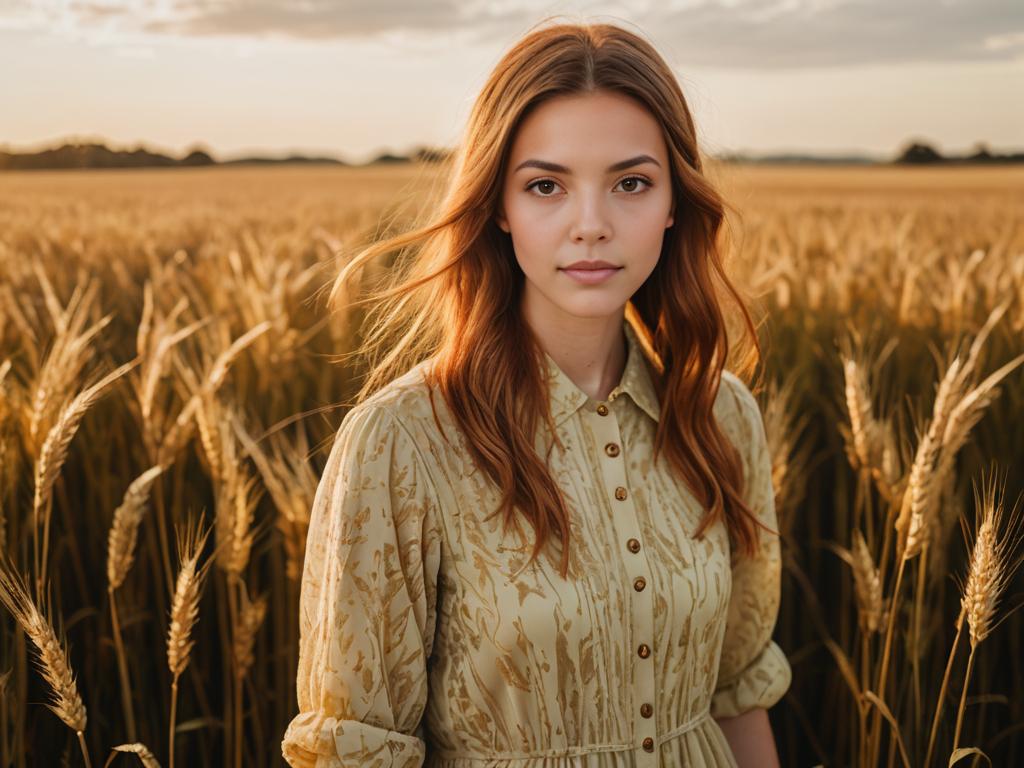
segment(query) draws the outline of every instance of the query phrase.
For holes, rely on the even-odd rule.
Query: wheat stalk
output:
[[[37,649],[40,670],[50,689],[54,699],[47,705],[78,737],[84,760],[89,766],[89,759],[84,740],[84,732],[87,722],[87,713],[79,692],[68,654],[61,639],[50,622],[44,600],[42,611],[33,601],[23,580],[7,562],[0,566],[0,600],[19,624]]]
[[[211,560],[209,559],[200,567],[197,563],[209,534],[209,528],[200,533],[200,521],[185,524],[184,529],[176,527],[178,553],[180,565],[171,607],[167,644],[168,667],[172,675],[172,698],[169,728],[169,767],[174,767],[174,744],[178,680],[188,664],[193,646],[192,631],[198,619],[199,603]]]
[[[941,449],[941,439],[957,392],[962,386],[965,368],[959,355],[955,355],[938,386],[931,419],[918,447],[906,481],[899,514],[894,524],[897,534],[897,571],[892,593],[889,599],[889,614],[886,620],[886,629],[877,685],[878,694],[884,698],[886,694],[886,686],[896,619],[895,613],[900,601],[900,591],[907,562],[919,553],[929,534],[929,525],[937,489],[935,468]],[[873,734],[870,747],[870,764],[875,763],[881,733],[879,716],[876,712],[873,721]]]
[[[235,663],[235,674],[239,677],[244,677],[255,661],[252,652],[256,635],[264,619],[268,603],[266,594],[260,596],[251,601],[244,587],[240,590],[241,602],[233,639],[233,652]]]
[[[216,462],[220,467],[221,474],[216,484],[216,532],[218,551],[217,566],[233,581],[239,578],[247,566],[255,532],[253,528],[254,513],[261,491],[257,493],[258,478],[249,474],[239,457],[229,411],[225,409],[220,414],[214,433],[220,437]]]
[[[234,661],[234,704],[235,722],[234,733],[235,741],[234,746],[236,768],[241,768],[242,763],[243,703],[242,681],[254,662],[253,650],[256,634],[264,619],[267,607],[267,595],[261,595],[254,601],[250,601],[244,583],[238,580],[240,605],[234,624],[232,646]]]
[[[853,352],[854,341],[845,338],[840,357],[842,361],[844,374],[844,398],[849,419],[849,430],[843,424],[841,431],[846,441],[846,454],[854,471],[867,470],[885,499],[892,500],[899,477],[898,457],[890,423],[887,419],[876,417],[873,410],[867,369],[858,355]],[[879,353],[879,363],[888,357],[895,343],[895,339]]]
[[[1022,539],[1024,517],[1020,513],[1019,498],[1006,520],[1001,492],[997,494],[994,479],[990,475],[990,481],[984,484],[980,499],[975,489],[976,512],[981,518],[973,544],[967,578],[962,590],[961,613],[969,628],[970,650],[954,733],[953,752],[957,750],[963,723],[967,692],[978,646],[988,637],[998,624],[995,618],[1001,596],[1024,558],[1019,549]]]
[[[108,581],[108,590],[113,591],[122,585],[133,563],[138,529],[145,512],[152,486],[156,479],[166,468],[160,465],[155,465],[136,478],[129,486],[120,505],[114,512],[112,525],[108,537],[107,577]]]
[[[198,561],[209,533],[209,528],[200,534],[198,524],[187,524],[184,530],[176,527],[180,565],[172,601],[167,647],[168,666],[171,673],[177,678],[188,665],[193,642],[191,634],[198,617],[198,606],[210,560],[199,568]]]
[[[153,483],[164,467],[157,465],[147,470],[130,484],[121,504],[114,512],[113,521],[108,537],[107,573],[112,629],[121,683],[122,705],[125,714],[128,738],[135,740],[135,722],[131,699],[131,685],[119,619],[115,590],[122,585],[133,563],[136,544],[138,527],[141,522]]]
[[[856,596],[862,628],[867,633],[878,632],[882,625],[883,613],[882,587],[879,571],[875,565],[872,556],[861,531],[856,529],[853,537],[852,560]]]
[[[1008,299],[992,311],[970,345],[966,359],[963,363],[959,354],[955,356],[939,385],[929,426],[915,456],[902,509],[896,524],[900,540],[900,550],[905,560],[916,556],[929,536],[929,528],[941,477],[936,468],[943,450],[949,422],[955,409],[969,399],[966,393],[970,380],[974,378],[982,349],[990,333],[1009,306]],[[976,390],[979,400],[1021,360],[1018,358],[992,375]],[[967,417],[977,410],[968,404],[965,409],[963,422],[952,430],[951,438],[970,429]]]
[[[296,444],[292,444],[278,432],[270,434],[271,453],[264,451],[256,440],[249,434],[235,414],[231,418],[235,434],[258,470],[264,487],[270,495],[279,514],[275,526],[281,531],[286,554],[286,576],[295,583],[300,580],[309,522],[309,515],[316,489],[317,479],[306,458],[308,448],[304,431]],[[781,479],[775,487],[789,487]],[[788,456],[788,443],[783,446]]]
[[[93,339],[113,318],[112,314],[105,316],[86,330],[85,326],[100,284],[91,279],[84,285],[77,285],[66,307],[62,307],[45,273],[37,262],[33,262],[33,268],[43,290],[46,305],[55,329],[55,337],[45,358],[37,373],[29,418],[28,433],[31,455],[36,457],[41,446],[40,441],[51,426],[55,408],[66,399],[69,388],[79,377],[91,354],[90,345]]]
[[[927,527],[937,487],[935,469],[942,446],[941,438],[951,411],[962,368],[961,357],[957,356],[949,366],[939,386],[934,404],[932,417],[918,447],[912,464],[900,514],[896,522],[899,539],[898,551],[902,560],[910,559],[918,554],[927,534]]]
[[[871,448],[874,423],[870,396],[865,375],[863,369],[854,358],[843,358],[845,400],[850,421],[853,449],[854,469],[869,468],[872,462]]]
[[[36,538],[36,552],[39,552],[39,515],[46,508],[41,550],[41,563],[37,559],[37,594],[41,594],[46,571],[50,520],[49,503],[54,483],[67,457],[68,447],[86,412],[100,396],[107,387],[138,364],[136,359],[113,370],[94,384],[81,391],[72,401],[63,408],[56,422],[46,437],[36,463],[33,509],[33,533]]]

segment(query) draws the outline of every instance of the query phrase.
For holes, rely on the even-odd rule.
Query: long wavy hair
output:
[[[725,203],[705,174],[691,114],[674,74],[653,46],[640,36],[613,24],[552,23],[550,16],[525,34],[499,61],[476,100],[445,177],[444,194],[410,230],[362,245],[335,278],[329,300],[332,308],[347,311],[355,306],[370,305],[361,326],[362,342],[352,354],[365,357],[367,370],[357,404],[428,356],[437,360],[426,376],[432,403],[435,390],[443,396],[475,461],[500,490],[504,530],[526,519],[536,535],[531,562],[554,537],[560,545],[569,540],[569,513],[558,486],[533,444],[539,418],[543,418],[561,449],[550,411],[542,350],[519,310],[525,277],[516,260],[511,239],[494,221],[513,138],[522,119],[533,107],[554,96],[608,90],[628,95],[646,107],[661,125],[668,150],[675,214],[653,273],[626,304],[626,316],[645,346],[661,407],[653,459],[662,454],[707,510],[694,536],[724,516],[733,548],[748,556],[755,551],[757,518],[743,499],[742,457],[718,426],[711,411],[729,353],[737,358],[733,371],[748,380],[762,353],[745,300],[724,273],[720,246]],[[722,299],[733,298],[745,332],[740,343],[731,348]],[[369,263],[385,278],[360,299],[351,288]],[[564,579],[569,568],[569,547],[562,545],[558,571]]]

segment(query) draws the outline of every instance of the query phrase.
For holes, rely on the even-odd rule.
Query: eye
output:
[[[556,182],[550,179],[541,179],[533,182],[527,185],[525,189],[530,190],[541,185],[552,185],[557,186]],[[545,197],[550,197],[554,195],[550,194],[540,194],[536,196]]]
[[[641,194],[653,186],[652,182],[648,179],[642,176],[630,176],[621,180],[618,184],[625,184],[629,182],[641,182],[647,186],[636,191],[626,190],[631,194]]]

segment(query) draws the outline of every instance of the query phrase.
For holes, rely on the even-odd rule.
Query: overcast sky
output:
[[[452,145],[487,74],[507,48],[540,18],[557,12],[577,21],[609,20],[637,28],[652,40],[675,70],[693,110],[705,151],[862,153],[891,156],[909,139],[925,139],[947,153],[970,151],[978,140],[999,151],[1024,147],[1024,0],[637,0],[615,3],[465,0],[0,0],[0,144],[17,151],[40,148],[72,137],[104,140],[116,147],[144,145],[178,155],[199,143],[221,159],[245,154],[326,153],[360,163],[382,151],[404,152],[420,144]]]

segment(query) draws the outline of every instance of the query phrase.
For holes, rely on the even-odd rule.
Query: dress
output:
[[[569,504],[578,580],[563,580],[546,552],[525,569],[533,543],[513,530],[503,537],[500,514],[482,520],[499,505],[497,489],[473,463],[442,397],[434,396],[441,427],[435,422],[420,364],[348,412],[340,425],[314,500],[301,588],[298,712],[285,732],[281,751],[290,766],[377,766],[449,768],[619,768],[653,766],[737,766],[715,718],[775,704],[789,688],[792,669],[772,637],[780,598],[779,538],[761,530],[757,557],[731,562],[726,526],[719,520],[698,540],[691,537],[704,510],[687,488],[668,473],[667,458],[651,463],[659,410],[644,351],[630,323],[624,320],[628,352],[622,380],[605,401],[592,400],[546,356],[553,418],[566,451],[551,450],[550,467]],[[766,525],[777,531],[769,456],[759,404],[738,377],[726,370],[713,408],[721,426],[743,455],[748,503]]]

